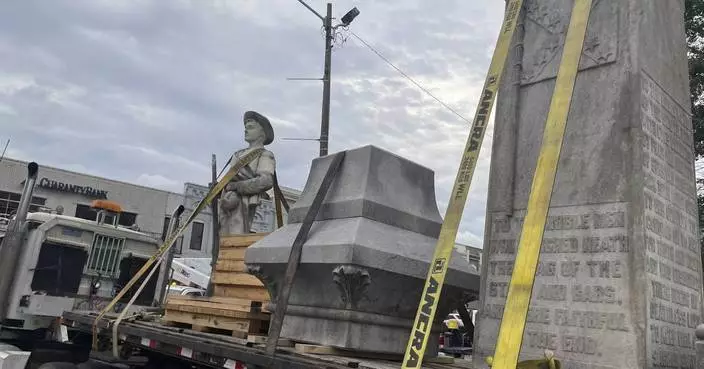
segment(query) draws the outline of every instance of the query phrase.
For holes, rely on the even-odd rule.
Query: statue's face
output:
[[[259,140],[264,141],[265,137],[265,133],[263,129],[260,124],[256,120],[249,119],[244,123],[245,129],[245,142],[253,142]]]

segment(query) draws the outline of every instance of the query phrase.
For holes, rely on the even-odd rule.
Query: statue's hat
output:
[[[248,111],[244,113],[243,122],[245,122],[250,119],[254,120],[260,124],[264,132],[265,132],[266,138],[263,145],[267,145],[273,142],[274,136],[274,132],[272,127],[268,119],[264,116],[254,111]]]

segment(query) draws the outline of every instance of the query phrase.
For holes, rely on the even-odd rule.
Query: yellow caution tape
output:
[[[420,368],[427,344],[431,328],[436,312],[438,302],[442,289],[464,207],[482,143],[498,89],[516,26],[516,22],[523,4],[523,0],[510,0],[507,5],[504,20],[477,108],[448,206],[426,280],[422,296],[408,342],[402,365],[402,369]]]
[[[139,279],[153,264],[159,257],[164,254],[185,231],[190,224],[202,210],[209,206],[213,200],[224,188],[237,173],[242,168],[261,154],[264,148],[255,148],[247,152],[236,161],[222,178],[207,194],[196,207],[185,222],[174,233],[168,237],[162,245],[158,248],[156,253],[149,258],[142,267],[121,290],[106,307],[102,309],[96,317],[93,324],[93,349],[98,349],[98,344],[97,325],[100,319],[109,311],[114,308],[115,304],[128,292]]]
[[[543,140],[528,202],[527,211],[524,221],[506,303],[502,319],[492,369],[516,369],[524,331],[547,216],[548,212],[565,130],[581,56],[592,4],[592,0],[576,0],[573,9],[550,107],[547,117]]]

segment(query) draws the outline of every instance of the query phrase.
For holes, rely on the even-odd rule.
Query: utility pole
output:
[[[321,122],[320,151],[320,156],[324,156],[328,154],[329,131],[330,105],[331,68],[332,34],[332,4],[327,2],[327,9],[326,16],[323,21],[325,30],[325,56],[323,82],[323,96]]]
[[[304,0],[297,0],[322,21],[325,31],[325,54],[323,79],[323,92],[321,122],[321,131],[320,138],[318,139],[320,147],[320,156],[328,155],[329,131],[330,112],[331,68],[331,54],[334,35],[335,30],[339,27],[347,27],[360,12],[356,7],[352,9],[342,17],[340,24],[332,26],[332,3],[327,3],[326,16],[324,17],[307,4]]]

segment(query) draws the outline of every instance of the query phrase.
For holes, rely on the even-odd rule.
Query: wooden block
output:
[[[220,297],[231,297],[244,299],[248,299],[256,301],[266,302],[271,301],[267,290],[262,287],[244,286],[222,285],[215,285],[214,287],[214,295]]]
[[[266,344],[267,340],[267,336],[261,335],[257,335],[249,334],[247,338],[247,341],[251,343],[258,344]]]
[[[246,250],[246,248],[231,248],[229,249],[220,249],[218,256],[218,261],[223,260],[239,260],[243,261]]]
[[[245,312],[219,308],[212,306],[194,306],[170,303],[166,305],[166,312],[180,312],[211,316],[216,317],[221,317],[237,319],[245,319],[268,320],[270,319],[270,314]]]
[[[239,319],[190,313],[186,312],[167,310],[165,313],[163,320],[168,321],[189,324],[192,326],[204,326],[221,329],[243,331],[247,332],[249,330],[250,320],[248,319]]]
[[[241,272],[246,273],[246,266],[244,260],[227,260],[223,259],[217,261],[215,269],[216,271],[233,272]]]
[[[245,331],[232,330],[228,330],[197,325],[191,325],[191,330],[204,333],[208,333],[223,334],[223,332],[235,338],[246,340],[249,342],[247,339],[249,334]]]
[[[231,336],[236,338],[245,339],[245,340],[248,339],[249,333],[242,331],[238,331],[234,330],[231,332]],[[246,341],[249,342],[248,340]]]
[[[221,304],[244,305],[248,305],[254,307],[260,308],[263,306],[262,302],[255,301],[250,299],[246,299],[231,297],[225,297],[213,296],[209,297],[203,296],[192,296],[170,295],[167,300],[171,300],[179,302],[184,301],[192,301],[209,302]]]
[[[255,344],[266,344],[268,340],[268,336],[262,334],[262,335],[253,334],[249,333],[247,338],[248,342]],[[294,344],[290,339],[280,338],[278,341],[277,347],[281,348],[286,347],[294,347]]]
[[[436,357],[424,357],[423,362],[424,363],[449,364],[454,364],[455,360],[453,357],[447,356],[438,356]]]
[[[247,313],[250,312],[260,312],[262,307],[256,307],[252,305],[252,303],[247,300],[233,299],[233,302],[229,303],[224,303],[202,299],[168,299],[166,303],[167,308],[177,306],[188,306],[215,309],[238,311]]]
[[[256,345],[262,345],[266,344],[268,340],[268,336],[264,334],[255,334],[249,333],[247,337],[247,341]],[[280,338],[278,341],[277,347],[281,348],[288,347],[293,348],[294,344],[290,339]]]
[[[270,233],[255,233],[253,234],[244,234],[238,235],[224,236],[220,238],[220,247],[223,248],[234,247],[249,246],[260,240]]]
[[[252,311],[264,311],[263,302],[259,301],[255,301],[250,299],[246,299],[233,297],[228,297],[213,296],[209,297],[202,297],[209,301],[222,304],[249,305]]]
[[[228,272],[223,272],[215,271],[212,276],[212,283],[220,285],[240,285],[249,286],[264,287],[263,283],[256,277],[252,275],[246,273]]]
[[[302,344],[298,343],[294,345],[297,352],[304,353],[323,355],[341,355],[342,351],[332,347],[307,344]]]

